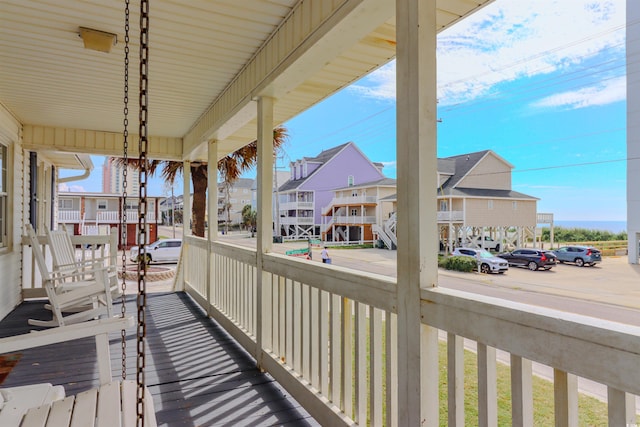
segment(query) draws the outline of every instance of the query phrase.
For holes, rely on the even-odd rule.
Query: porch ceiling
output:
[[[256,139],[255,110],[251,104],[257,95],[266,94],[276,97],[274,116],[276,124],[284,122],[395,57],[394,1],[370,0],[319,1],[310,6],[299,0],[202,0],[186,2],[155,0],[150,4],[149,131],[154,137],[183,139],[183,158],[206,158],[206,138],[221,139],[220,156]],[[22,124],[65,129],[80,129],[118,133],[122,132],[123,112],[124,2],[106,2],[98,0],[3,0],[0,4],[0,101]],[[277,55],[278,47],[268,45],[297,13],[323,16],[322,22],[305,37],[298,40],[283,40],[279,48],[293,52],[275,62],[274,72],[262,79],[234,102],[223,104],[224,97],[267,46]],[[130,131],[137,134],[138,40],[138,1],[131,4]],[[493,0],[438,0],[438,27],[443,29]],[[117,34],[117,44],[107,53],[85,49],[78,33],[81,26]],[[80,146],[77,151],[91,153],[91,149]],[[304,35],[304,27],[290,33]],[[343,45],[331,40],[346,40]]]

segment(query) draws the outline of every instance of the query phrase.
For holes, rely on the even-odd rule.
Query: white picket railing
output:
[[[185,288],[241,345],[323,425],[396,425],[401,404],[397,404],[397,337],[396,314],[397,304],[395,279],[270,253],[262,255],[259,271],[256,251],[219,242],[211,243],[195,237],[185,237],[186,257],[195,259],[185,270]],[[465,425],[463,352],[465,341],[472,341],[477,355],[478,425],[497,425],[496,350],[510,353],[512,418],[509,425],[533,425],[532,362],[544,363],[554,369],[554,382],[556,425],[577,426],[577,394],[576,375],[601,383],[608,388],[609,425],[635,424],[635,401],[630,394],[640,395],[640,328],[443,288],[422,289],[421,305],[426,351],[422,356],[426,389],[438,388],[439,379],[428,374],[447,368],[448,426]],[[438,366],[438,336],[447,341],[447,367]],[[429,420],[439,420],[437,394],[429,396]]]

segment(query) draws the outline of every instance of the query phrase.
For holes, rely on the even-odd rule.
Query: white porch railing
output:
[[[335,197],[331,200],[330,204],[322,208],[322,212],[327,212],[332,206],[341,205],[354,205],[369,204],[373,204],[377,203],[377,196],[368,196],[360,195],[362,196],[342,197]]]
[[[314,209],[314,201],[296,201],[294,202],[279,202],[279,208],[281,211],[292,210],[299,210],[297,209],[305,210]]]
[[[63,210],[59,210],[58,213],[58,221],[61,223],[65,223],[70,222],[72,223],[79,222],[81,217],[80,212],[80,211]]]
[[[86,236],[78,235],[72,235],[71,240],[76,246],[76,258],[81,261],[99,259],[106,266],[118,263],[117,251],[118,241],[118,234],[116,228],[112,228],[110,234],[106,235],[90,235]],[[42,285],[42,279],[32,254],[29,240],[27,236],[23,236],[22,241],[22,289],[24,298],[39,298],[46,297],[46,293]],[[42,245],[42,249],[48,266],[52,266],[52,262],[49,248],[46,244],[46,240],[45,236],[38,236],[39,241]]]
[[[396,311],[398,306],[395,279],[296,259],[276,254],[261,254],[262,273],[258,272],[257,251],[219,242],[211,243],[195,237],[185,237],[186,256],[195,258],[185,267],[184,287],[243,347],[323,425],[397,425],[398,412],[403,406],[397,402],[397,334]],[[532,361],[553,367],[555,374],[554,388],[556,425],[577,426],[577,375],[604,384],[608,389],[609,425],[635,424],[635,402],[627,393],[640,394],[640,328],[443,288],[422,289],[421,315],[424,331],[425,351],[421,353],[425,388],[438,389],[438,375],[428,376],[442,369],[447,369],[448,425],[465,425],[464,410],[463,339],[473,340],[477,349],[478,425],[497,425],[496,348],[510,353],[512,418],[509,425],[533,425]],[[427,423],[439,425],[438,393],[428,395]],[[438,335],[446,336],[448,353],[446,366],[440,366],[438,359]],[[206,260],[210,254],[208,281]]]
[[[97,223],[120,223],[120,211],[97,211],[95,219]],[[138,223],[138,214],[137,210],[126,211],[126,219],[128,223]],[[156,218],[155,212],[151,211],[147,211],[147,221],[151,222],[155,222]],[[91,219],[87,217],[86,221],[91,221]]]
[[[281,217],[279,221],[281,225],[294,225],[298,224],[303,225],[313,225],[314,223],[314,217]]]
[[[464,219],[464,211],[438,211],[437,214],[437,219],[439,222],[450,221],[463,221]]]

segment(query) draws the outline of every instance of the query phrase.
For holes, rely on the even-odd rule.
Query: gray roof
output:
[[[482,151],[454,156],[441,159],[438,159],[438,167],[440,172],[453,173],[453,175],[441,186],[445,189],[455,187],[469,172],[490,150],[484,150]],[[442,164],[443,169],[441,172],[440,168]],[[453,170],[451,170],[451,166],[453,166]]]
[[[438,191],[438,196],[460,196],[484,198],[508,198],[517,199],[538,200],[540,199],[522,193],[510,190],[483,189],[473,188],[444,188],[442,192],[439,188]]]
[[[304,159],[309,162],[324,164],[335,156],[345,147],[350,144],[353,144],[353,142],[348,142],[324,151],[323,151],[318,155],[314,157],[305,157]],[[281,186],[280,186],[278,190],[279,192],[292,190],[297,188],[301,185],[316,173],[320,168],[318,167],[308,175],[304,178],[296,179],[297,180],[292,179],[286,182]]]

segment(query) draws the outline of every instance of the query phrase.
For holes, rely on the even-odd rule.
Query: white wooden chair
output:
[[[116,260],[108,259],[111,257],[93,258],[79,260],[76,255],[76,249],[66,228],[63,223],[58,230],[45,230],[48,244],[51,250],[53,264],[53,268],[61,272],[65,271],[70,272],[78,273],[73,281],[91,280],[96,269],[101,270],[105,268],[111,291],[112,300],[119,297],[121,293],[118,280]]]
[[[122,318],[101,319],[0,339],[0,354],[88,337],[95,336],[100,383],[99,387],[65,398],[64,387],[47,384],[40,384],[9,388],[0,388],[0,427],[40,426],[45,427],[83,427],[87,426],[120,427],[136,426],[137,420],[136,408],[137,396],[137,383],[131,380],[112,381],[108,333],[128,328],[134,325],[133,316]],[[145,410],[145,426],[152,427],[157,426],[152,396],[146,387],[144,394]]]
[[[53,269],[50,273],[48,268],[36,234],[31,225],[27,223],[25,227],[32,249],[32,253],[42,277],[43,285],[47,295],[52,315],[52,320],[44,320],[29,319],[29,324],[36,326],[49,327],[62,326],[85,321],[96,318],[102,315],[113,317],[114,313],[112,304],[111,291],[106,269],[101,267],[92,269],[92,278],[88,280],[84,278],[88,271],[62,270]],[[72,281],[79,276],[80,280]],[[78,311],[79,306],[84,309]]]

